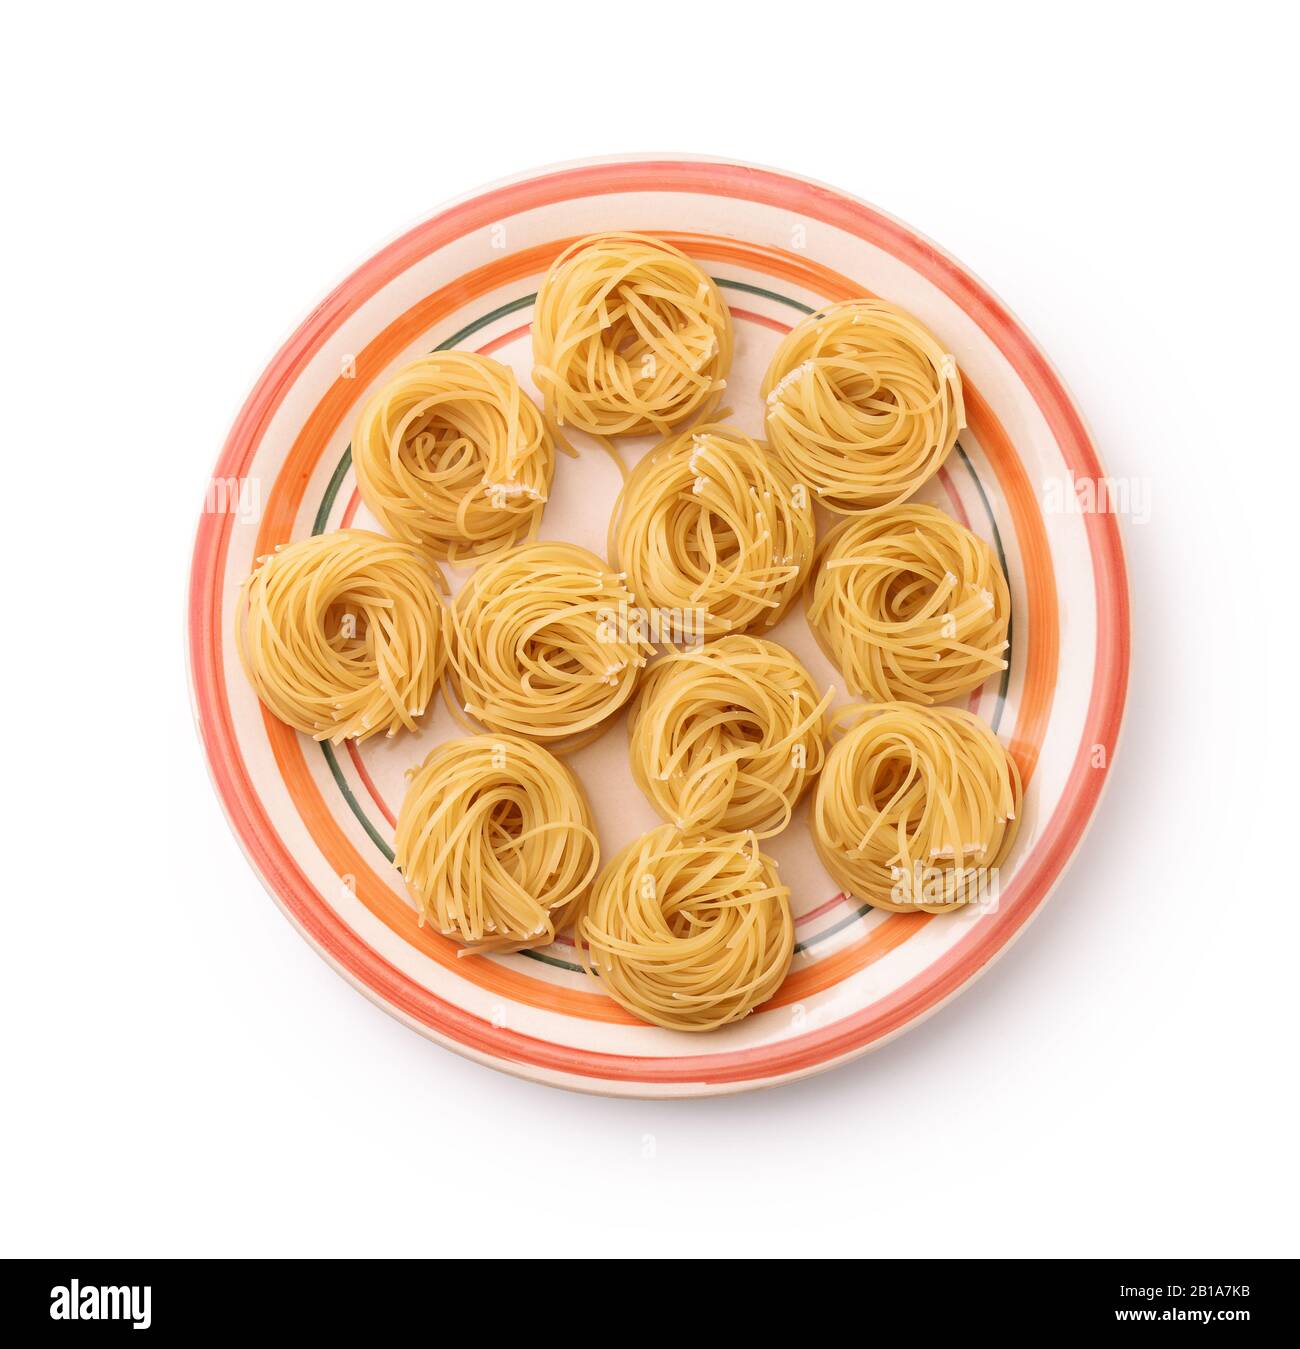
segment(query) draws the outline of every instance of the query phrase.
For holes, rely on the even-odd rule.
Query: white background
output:
[[[5,18],[3,356],[7,615],[0,1248],[5,1254],[737,1255],[1294,1254],[1297,928],[1294,678],[1297,403],[1294,41],[1275,6],[1026,6],[712,5],[218,5],[195,19],[169,7],[23,8]],[[190,715],[183,656],[184,584],[201,495],[231,418],[274,348],[331,284],[398,230],[488,180],[564,159],[637,150],[708,152],[791,169],[870,199],[941,242],[997,291],[1045,346],[1080,402],[1111,474],[1150,478],[1153,518],[1127,529],[1136,630],[1128,720],[1110,787],[1084,851],[1052,901],[1006,958],[948,1009],[884,1049],[832,1074],[762,1094],[688,1103],[599,1100],[525,1084],[442,1052],[364,1001],[293,933],[242,858],[209,786]]]

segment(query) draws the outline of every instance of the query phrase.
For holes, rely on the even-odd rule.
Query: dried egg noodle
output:
[[[954,359],[919,321],[899,308],[874,298],[843,301],[805,319],[784,338],[766,373],[761,392],[766,402],[767,435],[773,449],[797,480],[806,483],[829,510],[849,514],[893,504],[913,495],[943,464],[965,422],[961,380]]]
[[[449,674],[464,712],[491,730],[512,732],[573,748],[599,734],[603,723],[629,700],[653,648],[635,635],[624,641],[619,622],[633,607],[625,582],[596,556],[574,544],[542,542],[523,546],[479,566],[458,595],[452,610],[453,639]]]
[[[899,700],[929,704],[950,700],[980,685],[993,672],[1004,669],[1011,601],[1006,580],[990,546],[943,512],[924,504],[906,503],[843,522],[823,543],[808,596],[807,616],[820,645],[845,676],[850,692],[877,700]]]
[[[834,721],[844,734],[832,748],[817,785],[811,813],[813,840],[824,865],[843,890],[875,907],[898,912],[946,912],[986,899],[990,884],[996,897],[997,869],[1008,854],[1019,826],[1021,783],[1018,767],[989,728],[965,709],[889,703],[844,709]]]
[[[556,439],[537,407],[524,395],[512,370],[492,359],[463,351],[442,351],[408,364],[373,394],[363,406],[352,439],[352,456],[361,498],[388,532],[457,564],[535,537],[554,475]],[[571,455],[574,451],[561,440],[559,446]]]
[[[794,807],[822,766],[825,754],[826,711],[834,691],[820,695],[805,669],[787,649],[769,640],[737,635],[715,641],[696,651],[667,656],[649,669],[634,705],[630,731],[630,761],[637,783],[662,817],[684,830],[754,831],[760,839],[778,833],[789,823]]]
[[[614,565],[625,569],[630,587],[641,605],[681,614],[691,633],[706,639],[758,625],[770,626],[780,618],[806,581],[815,545],[815,522],[810,493],[760,444],[731,427],[700,426],[667,441],[644,456],[621,490],[610,524],[608,554]]]
[[[731,364],[733,344],[732,320],[715,282],[684,254],[660,240],[636,234],[611,233],[592,236],[570,246],[553,264],[538,293],[533,323],[534,382],[543,393],[547,413],[561,426],[574,426],[602,437],[663,433],[686,418],[704,415],[717,404]]]
[[[516,736],[485,735],[451,741],[436,748],[412,776],[397,820],[395,858],[424,921],[474,951],[510,951],[549,945],[587,894],[600,861],[588,800],[574,774],[544,748]]]
[[[283,547],[264,558],[243,585],[236,614],[236,645],[246,675],[264,705],[283,722],[320,740],[365,739],[382,730],[392,737],[400,727],[414,729],[440,679],[446,662],[446,610],[437,592],[447,586],[435,563],[416,547],[367,531],[350,529],[314,536]]]
[[[730,834],[690,837],[665,824],[629,844],[605,867],[575,925],[581,961],[618,1003],[644,1020],[675,1031],[707,1031],[739,1019],[770,998],[783,981],[791,963],[794,935],[788,889],[780,883],[775,864],[759,851],[754,835]]]

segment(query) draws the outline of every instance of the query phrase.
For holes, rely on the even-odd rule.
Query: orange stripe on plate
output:
[[[1054,574],[1047,534],[1028,475],[999,419],[975,387],[964,381],[967,418],[988,460],[992,464],[1006,500],[1020,554],[1027,595],[1029,623],[1016,623],[1015,640],[1024,652],[1024,681],[1020,696],[1017,722],[1008,744],[1026,785],[1032,777],[1045,734],[1056,687],[1059,656],[1059,613]]]
[[[922,913],[906,914],[891,913],[863,937],[816,963],[790,973],[774,997],[759,1010],[766,1011],[782,1007],[811,997],[830,988],[888,954],[912,936],[934,916]]]

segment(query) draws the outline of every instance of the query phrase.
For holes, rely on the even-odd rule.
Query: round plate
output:
[[[964,268],[909,228],[859,200],[785,173],[727,162],[658,156],[571,165],[524,176],[448,207],[388,245],[327,296],[277,354],[243,407],[224,447],[197,535],[191,576],[189,638],[195,712],[217,789],[236,834],[273,897],[318,951],[372,1000],[429,1038],[479,1061],[538,1081],[610,1095],[685,1096],[740,1091],[798,1078],[848,1060],[913,1024],[960,990],[1006,945],[1044,901],[1082,837],[1108,774],[1125,701],[1129,648],[1128,586],[1115,515],[1087,507],[1104,474],[1078,412],[1045,357],[1003,306]],[[441,740],[461,733],[444,706],[435,703],[420,734],[333,749],[295,733],[263,713],[239,667],[231,632],[238,587],[260,555],[311,532],[371,522],[356,495],[348,444],[359,401],[403,362],[441,346],[486,352],[511,365],[531,391],[529,325],[535,292],[552,259],[575,237],[606,230],[642,231],[671,240],[717,277],[736,320],[736,361],[727,386],[732,421],[761,436],[760,378],[781,334],[819,304],[874,293],[912,310],[955,353],[964,376],[968,425],[941,475],[924,494],[986,538],[1005,562],[1014,611],[1009,668],[970,700],[1014,753],[1028,785],[1019,840],[986,902],[940,916],[879,912],[840,895],[814,856],[804,812],[768,847],[792,891],[798,939],[792,970],[776,998],[744,1021],[706,1036],[676,1033],[637,1023],[580,970],[567,938],[534,953],[471,957],[417,919],[390,856],[404,773]],[[571,759],[594,804],[604,856],[659,821],[630,779],[623,721]],[[575,434],[578,460],[561,459],[542,537],[568,538],[601,553],[618,474],[610,459]],[[771,634],[797,651],[823,686],[842,683],[818,651],[798,606]],[[629,441],[622,452],[633,463],[649,442]]]

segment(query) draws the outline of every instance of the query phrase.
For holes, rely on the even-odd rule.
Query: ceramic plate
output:
[[[856,198],[786,173],[725,162],[658,156],[589,163],[536,172],[451,205],[389,244],[328,295],[277,354],[242,409],[219,458],[195,545],[190,592],[190,661],[197,720],[217,789],[234,830],[268,890],[309,942],[364,994],[428,1038],[486,1064],[546,1083],[611,1095],[684,1096],[740,1091],[798,1078],[842,1063],[912,1026],[968,984],[1040,908],[1082,839],[1109,772],[1125,698],[1130,634],[1125,569],[1115,515],[1089,507],[1104,473],[1079,413],[1047,360],[1006,309],[963,267],[909,228]],[[939,478],[923,493],[989,541],[1005,564],[1014,603],[1009,668],[969,700],[1015,755],[1028,785],[1022,827],[997,889],[984,903],[937,917],[876,911],[840,894],[815,857],[803,812],[768,846],[792,891],[798,939],[792,970],[776,998],[744,1021],[706,1036],[671,1032],[637,1023],[580,970],[570,942],[516,955],[471,957],[418,921],[390,859],[404,771],[459,728],[436,702],[420,734],[332,749],[265,717],[240,670],[231,634],[237,590],[257,557],[290,540],[353,523],[375,527],[357,496],[348,443],[359,401],[402,363],[438,347],[463,347],[511,364],[528,390],[533,297],[550,262],[572,238],[603,230],[642,230],[674,242],[716,277],[736,319],[736,361],[727,386],[733,422],[761,436],[760,376],[783,333],[820,304],[875,293],[916,313],[959,359],[969,425]],[[571,761],[590,792],[605,856],[658,821],[628,772],[623,719]],[[560,459],[542,537],[571,539],[601,554],[618,470],[578,434],[579,459]],[[843,683],[817,650],[798,606],[771,634],[794,649],[824,686]],[[630,463],[650,442],[623,442]]]

